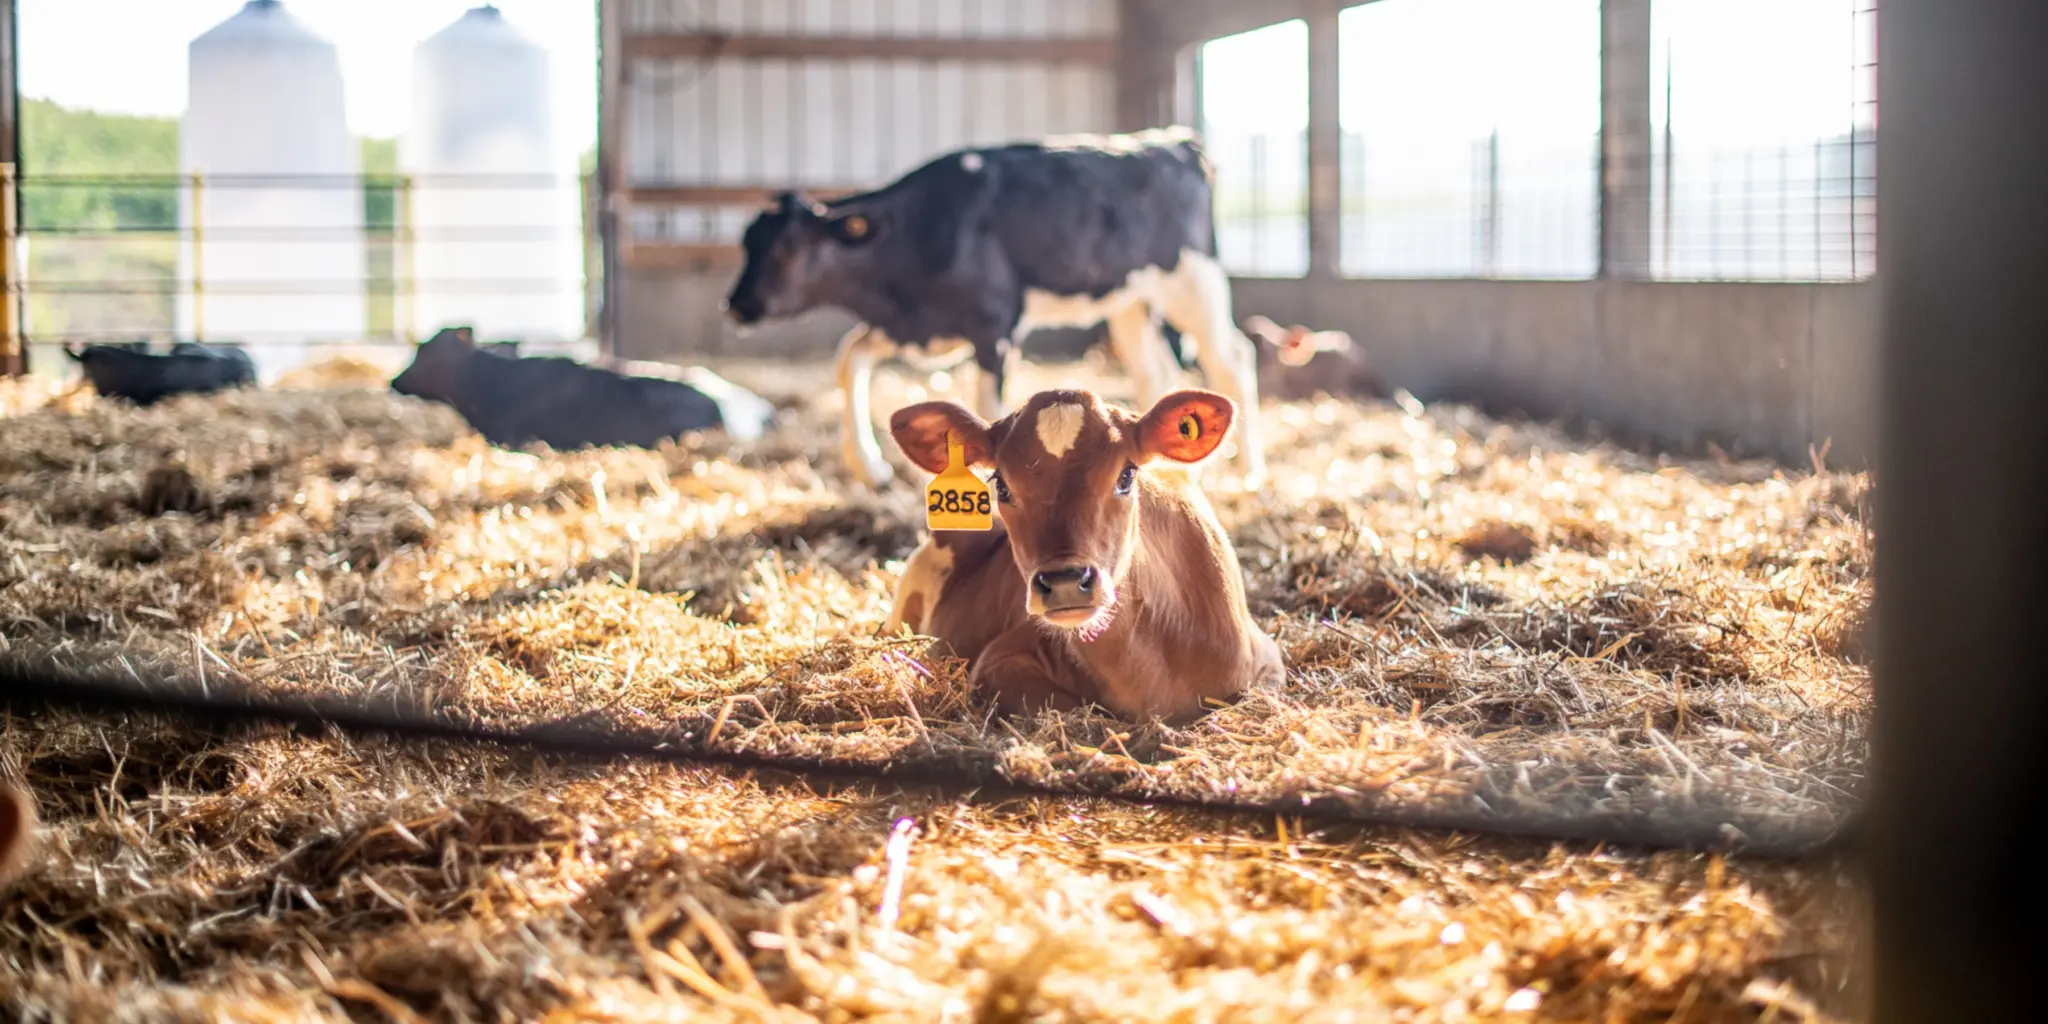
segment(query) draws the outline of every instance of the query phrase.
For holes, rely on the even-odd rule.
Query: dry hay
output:
[[[367,352],[340,354],[292,368],[279,376],[274,386],[282,389],[315,390],[363,388],[380,389],[405,366],[404,358],[391,358],[387,353]]]
[[[873,636],[920,525],[908,487],[856,495],[836,464],[835,402],[816,373],[744,365],[720,371],[775,393],[797,422],[751,447],[700,438],[659,451],[527,456],[488,449],[445,410],[371,391],[237,392],[142,410],[10,384],[0,456],[0,637],[12,658],[467,712],[501,725],[584,714],[695,746],[894,763],[929,762],[1071,788],[1244,800],[1299,798],[1366,811],[1628,832],[1785,839],[1846,806],[1861,772],[1868,681],[1855,643],[1869,587],[1861,476],[1653,458],[1448,406],[1420,412],[1326,401],[1270,406],[1277,479],[1264,495],[1214,490],[1245,562],[1254,609],[1287,650],[1291,685],[1176,730],[1078,714],[990,722],[955,664],[920,660],[917,645]],[[1852,1012],[1853,917],[1830,868],[1249,819],[1065,800],[961,801],[862,786],[824,794],[782,781],[651,766],[579,766],[523,755],[256,731],[204,735],[150,721],[11,721],[0,775],[24,775],[42,796],[51,859],[0,901],[0,1006],[61,1017],[297,1019],[303,1015],[441,1019],[876,1016],[904,1019],[1529,1019],[1714,1020]],[[157,515],[146,483],[188,471],[198,499]],[[890,927],[891,822],[915,820]],[[944,384],[885,375],[878,413]],[[1034,368],[1024,386],[1042,385],[1081,368]]]

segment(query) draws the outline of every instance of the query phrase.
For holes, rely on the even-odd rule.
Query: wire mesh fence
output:
[[[1598,139],[1591,137],[1573,145],[1493,133],[1482,139],[1367,137],[1356,132],[1344,136],[1341,157],[1343,212],[1340,231],[1343,273],[1361,277],[1585,278],[1597,267]]]
[[[1386,278],[1585,279],[1599,273],[1601,224],[1600,5],[1594,0],[1385,0],[1344,10],[1340,24],[1339,271],[1347,276]],[[1652,7],[1651,88],[1625,102],[1650,128],[1635,166],[1647,158],[1647,222],[1638,206],[1619,230],[1647,233],[1646,274],[1657,280],[1839,281],[1868,278],[1876,269],[1876,0],[1734,0],[1658,0]],[[1305,77],[1295,72],[1307,49],[1302,22],[1290,22],[1208,43],[1200,51],[1204,129],[1217,172],[1217,230],[1223,263],[1240,276],[1289,277],[1307,273],[1309,223]]]
[[[596,183],[587,175],[186,175],[23,175],[18,184],[21,215],[14,244],[22,338],[34,354],[75,342],[203,340],[250,344],[262,366],[335,345],[397,344],[419,339],[445,323],[473,323],[486,334],[546,344],[580,342],[588,333],[589,293],[601,273],[592,215]]]
[[[1829,281],[1866,279],[1876,270],[1876,0],[1807,0],[1783,5],[1757,0],[1658,0],[1653,19],[1650,258],[1656,278],[1671,280]]]
[[[1305,131],[1289,133],[1259,134],[1216,133],[1205,141],[1216,170],[1215,222],[1220,263],[1234,275],[1257,277],[1299,277],[1308,271],[1307,139]]]
[[[1658,277],[1665,279],[1806,280],[1851,280],[1869,276],[1876,266],[1874,132],[1858,131],[1853,136],[1776,146],[1691,151],[1664,141],[1653,166],[1653,247]]]

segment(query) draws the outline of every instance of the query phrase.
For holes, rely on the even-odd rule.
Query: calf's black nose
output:
[[[1056,590],[1070,585],[1084,594],[1093,590],[1097,577],[1096,569],[1089,567],[1071,567],[1067,568],[1036,572],[1032,578],[1032,586],[1043,596],[1049,596]]]

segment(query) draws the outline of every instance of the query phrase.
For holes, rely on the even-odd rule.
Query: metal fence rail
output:
[[[438,300],[547,298],[576,304],[587,324],[591,291],[601,273],[593,215],[594,175],[338,175],[188,174],[23,175],[10,179],[21,216],[6,227],[7,299],[17,341],[9,350],[105,340],[216,340],[318,346],[409,342],[433,327],[419,324],[421,304],[449,305]],[[323,332],[316,327],[282,326],[274,331],[222,325],[224,303],[267,301],[361,302],[360,329]],[[465,252],[483,257],[480,274],[463,267]],[[505,263],[504,254],[515,250],[532,258]],[[282,324],[290,313],[266,314]],[[564,209],[542,208],[560,199]]]

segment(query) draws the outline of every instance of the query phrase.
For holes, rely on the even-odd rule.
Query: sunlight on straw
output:
[[[888,865],[883,897],[878,916],[883,930],[893,929],[899,917],[902,891],[911,839],[915,824],[911,818],[897,820],[885,847],[885,859]]]

